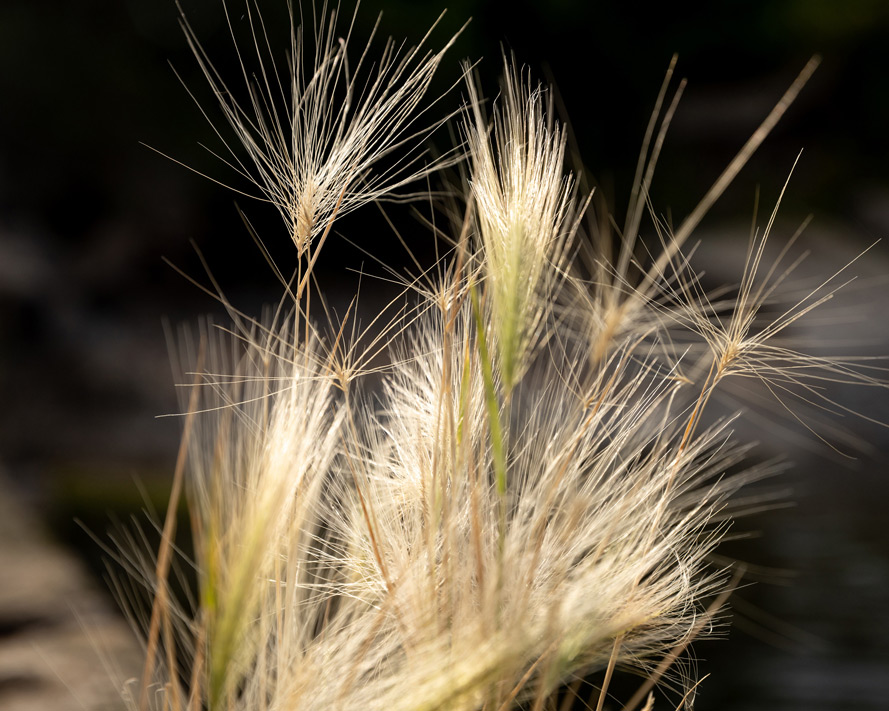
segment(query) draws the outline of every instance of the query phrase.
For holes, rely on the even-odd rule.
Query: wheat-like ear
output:
[[[194,542],[194,565],[197,572],[197,609],[181,610],[171,598],[160,601],[162,616],[191,622],[177,627],[180,638],[164,638],[160,660],[169,684],[164,703],[178,710],[186,708],[248,708],[277,693],[277,682],[287,683],[286,669],[306,656],[334,592],[327,582],[333,571],[317,552],[319,537],[330,515],[328,493],[334,460],[338,454],[344,411],[338,408],[333,380],[314,340],[303,343],[289,321],[236,336],[220,330],[204,331],[206,356],[189,394],[192,428],[188,442],[188,498]],[[190,682],[186,694],[178,690],[177,667]],[[192,368],[193,354],[183,350],[183,365]],[[143,690],[153,681],[146,677]]]
[[[469,101],[463,126],[472,163],[470,185],[477,221],[482,264],[504,389],[507,393],[515,387],[528,365],[527,360],[539,337],[542,323],[553,304],[568,248],[576,228],[576,188],[574,178],[564,170],[566,134],[554,116],[552,98],[545,87],[532,85],[529,77],[514,64],[505,59],[504,88],[496,103],[492,126],[487,124],[476,82],[468,80]]]
[[[424,114],[435,101],[423,106],[423,98],[444,55],[458,36],[453,36],[440,51],[424,50],[432,28],[416,47],[408,48],[389,39],[375,63],[368,58],[372,37],[355,66],[350,66],[348,54],[355,15],[340,35],[338,10],[331,10],[328,17],[326,1],[315,21],[312,43],[307,43],[304,26],[299,24],[290,3],[290,48],[283,62],[276,55],[256,0],[244,0],[251,41],[240,46],[226,2],[226,16],[240,65],[244,99],[217,71],[183,12],[179,21],[235,140],[226,139],[226,130],[202,108],[228,153],[220,158],[259,190],[258,197],[276,206],[301,257],[311,248],[313,240],[327,228],[331,220],[371,201],[377,200],[460,159],[457,151],[451,151],[424,162],[422,144],[448,117],[422,122]],[[390,154],[394,154],[378,172],[369,172]]]

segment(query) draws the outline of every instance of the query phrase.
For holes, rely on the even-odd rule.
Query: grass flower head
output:
[[[450,163],[453,153],[422,164],[419,146],[445,119],[424,126],[419,121],[427,109],[421,105],[434,74],[456,36],[437,52],[424,50],[429,34],[413,49],[387,39],[381,56],[368,67],[372,37],[354,66],[350,65],[349,48],[355,16],[340,36],[338,12],[322,6],[315,27],[312,51],[290,5],[290,45],[283,72],[255,0],[245,5],[251,38],[249,47],[239,46],[226,4],[226,18],[236,49],[247,99],[242,101],[218,73],[184,14],[180,17],[183,30],[235,139],[233,143],[204,111],[229,154],[223,160],[260,191],[258,197],[276,206],[301,257],[335,216],[386,196]],[[381,170],[371,172],[381,159],[398,150],[403,153]]]
[[[776,473],[775,463],[742,468],[748,447],[733,443],[730,419],[707,424],[702,415],[711,394],[727,375],[755,375],[774,388],[801,382],[816,366],[856,382],[879,383],[840,361],[809,360],[770,341],[822,300],[818,294],[793,306],[770,325],[754,333],[757,309],[774,295],[776,267],[759,280],[765,234],[752,251],[728,316],[701,289],[681,250],[690,232],[787,106],[788,95],[675,234],[653,219],[664,249],[644,264],[634,252],[656,160],[675,101],[645,158],[656,120],[649,127],[622,246],[613,260],[603,244],[594,245],[593,279],[584,279],[574,257],[584,249],[577,181],[564,165],[566,140],[547,93],[507,60],[504,89],[488,122],[477,85],[470,79],[462,123],[468,169],[464,213],[435,289],[418,293],[416,309],[398,311],[381,331],[393,358],[377,391],[362,387],[362,347],[347,345],[345,322],[326,333],[302,295],[321,244],[339,215],[375,200],[449,162],[454,155],[418,168],[410,157],[383,165],[379,158],[415,145],[417,109],[444,52],[402,51],[390,42],[364,84],[356,78],[371,61],[366,48],[352,70],[347,57],[351,32],[338,39],[335,13],[321,12],[310,62],[294,17],[289,65],[281,80],[260,14],[246,5],[260,72],[251,78],[239,53],[250,103],[237,103],[186,23],[185,32],[237,140],[230,162],[280,211],[301,260],[300,290],[287,290],[277,311],[265,320],[241,317],[184,351],[184,371],[192,373],[180,461],[159,555],[139,578],[154,598],[146,626],[146,667],[134,708],[231,710],[382,709],[480,711],[568,707],[584,679],[595,680],[591,703],[601,711],[616,667],[629,667],[647,679],[625,708],[635,709],[656,683],[688,681],[670,670],[691,642],[713,630],[738,574],[711,558],[730,525],[734,493],[747,482]],[[174,507],[181,487],[188,495],[197,583],[193,594],[172,594]],[[684,376],[714,362],[704,380]],[[691,704],[695,682],[687,682],[681,702]],[[677,346],[679,329],[692,345]]]

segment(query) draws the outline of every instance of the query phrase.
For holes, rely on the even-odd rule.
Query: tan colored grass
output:
[[[376,160],[394,150],[416,156],[418,144],[407,140],[423,93],[445,52],[399,51],[389,42],[361,92],[356,77],[372,60],[365,54],[349,69],[349,34],[337,40],[335,12],[318,22],[313,60],[305,64],[302,31],[293,26],[290,65],[279,73],[256,7],[248,4],[258,70],[252,79],[240,52],[250,103],[237,104],[187,23],[183,26],[233,135],[231,163],[278,209],[301,260],[297,290],[288,287],[278,310],[262,320],[235,313],[234,324],[204,336],[206,355],[199,365],[184,347],[184,371],[196,370],[184,447],[198,589],[195,601],[177,601],[168,590],[170,536],[143,580],[156,599],[138,706],[161,709],[551,709],[559,691],[586,675],[605,672],[599,708],[616,667],[631,667],[649,678],[629,704],[635,707],[693,641],[715,630],[733,571],[709,561],[729,526],[732,495],[745,483],[777,472],[776,464],[740,468],[748,448],[733,441],[730,422],[707,423],[707,400],[725,377],[753,376],[778,390],[800,386],[810,394],[818,377],[880,384],[847,363],[809,357],[771,341],[823,299],[827,286],[792,306],[768,326],[753,329],[761,304],[777,297],[782,267],[761,264],[773,219],[753,242],[737,299],[727,306],[702,293],[682,248],[691,230],[793,99],[812,67],[799,79],[677,233],[652,220],[664,249],[640,268],[630,269],[657,156],[675,101],[655,131],[668,80],[646,138],[622,251],[614,256],[603,242],[583,245],[579,219],[589,202],[564,168],[565,136],[546,91],[508,60],[503,88],[487,120],[479,88],[469,80],[463,117],[468,169],[463,217],[436,277],[416,290],[417,308],[398,312],[381,329],[392,358],[378,400],[362,389],[368,350],[351,340],[345,320],[327,338],[311,313],[308,286],[313,264],[338,217],[448,163],[374,174]],[[693,698],[696,680],[686,680],[684,703]],[[592,255],[583,272],[574,254]]]

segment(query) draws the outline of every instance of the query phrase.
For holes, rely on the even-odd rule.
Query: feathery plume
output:
[[[178,601],[167,582],[174,550],[167,525],[157,560],[141,574],[131,561],[126,568],[154,597],[138,708],[244,710],[366,709],[483,711],[553,708],[561,689],[589,675],[602,674],[596,706],[601,709],[618,664],[648,677],[626,708],[634,708],[656,683],[685,683],[681,704],[691,705],[697,683],[669,672],[690,642],[719,628],[719,612],[738,577],[710,559],[732,521],[732,497],[742,485],[780,470],[774,462],[742,469],[747,447],[733,443],[730,419],[704,425],[703,413],[711,394],[727,375],[754,375],[773,387],[804,384],[810,365],[859,383],[882,384],[838,362],[812,360],[768,341],[825,299],[817,292],[759,331],[752,329],[759,309],[782,279],[776,266],[759,279],[766,235],[754,244],[729,315],[703,292],[681,249],[693,226],[725,186],[725,174],[675,235],[654,219],[663,248],[632,282],[630,265],[656,158],[676,102],[671,104],[646,163],[654,118],[646,137],[622,250],[614,260],[601,248],[592,285],[581,279],[573,259],[583,211],[574,177],[564,169],[565,137],[547,94],[507,60],[505,85],[489,126],[475,82],[469,81],[463,129],[469,168],[465,213],[455,250],[415,309],[398,311],[381,331],[394,357],[378,392],[369,394],[360,384],[366,351],[345,341],[345,320],[329,340],[290,288],[274,316],[261,320],[237,317],[233,329],[203,335],[201,358],[185,347],[184,363],[198,363],[190,393],[182,461],[195,547],[196,595]],[[276,69],[260,15],[247,5],[260,72],[255,82],[240,63],[251,96],[249,108],[236,103],[185,22],[186,35],[252,167],[232,153],[234,164],[282,214],[301,260],[304,284],[335,218],[455,159],[457,154],[419,169],[409,160],[374,174],[380,157],[414,140],[416,110],[443,52],[400,51],[391,42],[362,90],[356,82],[369,50],[351,71],[346,56],[350,35],[336,40],[336,13],[315,30],[315,61],[305,64],[301,30],[293,28],[287,91]],[[787,105],[787,96],[726,172],[737,170]],[[679,370],[689,361],[696,376],[707,358],[714,365],[698,384]],[[678,349],[677,330],[694,345]]]
[[[204,110],[229,155],[224,161],[259,190],[259,197],[276,206],[301,257],[334,218],[381,198],[452,163],[456,158],[454,151],[421,165],[420,143],[445,122],[447,117],[422,125],[419,121],[428,108],[421,105],[440,62],[457,37],[453,36],[439,52],[423,50],[433,27],[416,47],[406,49],[389,38],[373,68],[366,68],[372,37],[354,67],[349,66],[348,51],[354,24],[354,15],[343,36],[339,36],[337,10],[331,10],[326,24],[327,6],[325,1],[315,30],[313,54],[309,54],[302,26],[297,24],[292,5],[288,2],[291,30],[286,69],[280,70],[256,0],[246,0],[245,7],[252,40],[250,48],[240,49],[226,3],[226,19],[237,52],[248,101],[242,103],[216,70],[183,12],[179,21],[204,75],[236,140],[233,145]],[[380,171],[371,174],[369,170],[397,149],[405,152]],[[256,69],[248,68],[249,54],[255,59]]]
[[[552,98],[542,86],[535,87],[504,57],[505,70],[504,88],[494,115],[493,128],[486,124],[476,83],[468,80],[469,102],[464,129],[472,163],[470,185],[481,245],[483,270],[491,302],[504,388],[508,392],[516,384],[527,365],[526,358],[539,334],[537,330],[547,310],[551,309],[570,239],[577,228],[575,200],[576,190],[572,176],[564,172],[565,134],[553,115]]]

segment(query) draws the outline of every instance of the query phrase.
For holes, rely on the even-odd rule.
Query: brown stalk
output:
[[[199,392],[200,374],[203,366],[205,341],[202,335],[199,350],[195,378],[190,398],[184,428],[175,466],[173,484],[164,523],[156,568],[156,576],[158,588],[153,602],[140,691],[139,706],[140,711],[146,711],[148,702],[148,690],[154,670],[160,631],[161,615],[166,616],[169,593],[167,582],[174,544],[174,539],[176,528],[176,513],[183,485],[188,446],[197,405]]]

